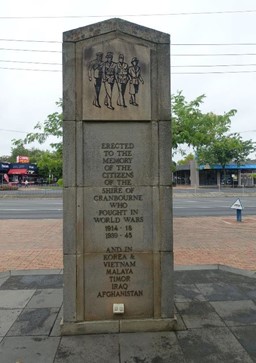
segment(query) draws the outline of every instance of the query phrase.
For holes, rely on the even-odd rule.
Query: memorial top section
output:
[[[160,32],[153,29],[149,28],[130,22],[118,18],[114,18],[106,21],[99,22],[94,24],[79,28],[68,31],[63,33],[63,42],[77,42],[103,35],[109,33],[118,31],[122,33],[140,38],[151,42],[163,44],[170,44],[170,35],[166,33]]]

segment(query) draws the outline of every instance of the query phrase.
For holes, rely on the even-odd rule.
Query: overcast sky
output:
[[[256,96],[256,0],[160,0],[152,2],[144,1],[127,2],[112,0],[87,1],[83,0],[46,0],[42,1],[28,0],[1,0],[0,29],[0,82],[1,86],[0,97],[0,155],[10,155],[12,144],[11,140],[25,137],[27,132],[31,132],[38,121],[44,121],[47,115],[59,110],[54,103],[62,97],[62,78],[61,67],[62,32],[116,17],[171,34],[171,94],[181,90],[188,101],[202,94],[206,95],[202,111],[222,114],[232,109],[237,109],[237,115],[233,117],[231,132],[240,132],[243,138],[256,140]],[[40,148],[49,149],[49,143]]]

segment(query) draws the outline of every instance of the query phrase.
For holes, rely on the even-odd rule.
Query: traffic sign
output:
[[[230,207],[233,209],[241,210],[244,209],[239,198],[233,203],[234,204]]]

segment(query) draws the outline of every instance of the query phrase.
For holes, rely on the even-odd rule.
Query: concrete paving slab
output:
[[[111,363],[119,363],[119,340],[118,336],[113,334],[107,335],[99,335],[77,336],[67,336],[62,338],[59,346],[57,352],[56,357],[54,363]]]
[[[0,336],[5,336],[19,315],[21,313],[22,309],[0,309]]]
[[[252,359],[256,362],[256,326],[243,326],[239,327],[235,327],[231,328],[231,330],[235,335],[241,344],[246,350]]]
[[[176,336],[174,332],[169,332],[167,333],[138,333],[124,334],[120,335],[120,363],[148,362],[159,363],[164,363],[177,362],[181,363],[185,362],[182,351],[177,340]]]
[[[7,296],[2,302],[5,306],[0,308],[0,322],[2,321],[2,337],[0,332],[0,362],[7,363],[14,363],[18,362],[27,363],[33,362],[60,363],[87,363],[118,363],[178,363],[239,362],[243,363],[256,362],[255,352],[256,348],[256,300],[247,298],[255,296],[255,279],[248,275],[225,271],[215,267],[212,271],[209,266],[206,270],[184,270],[177,272],[175,283],[176,289],[176,305],[175,309],[178,322],[177,332],[150,333],[110,334],[60,337],[60,322],[63,314],[61,306],[62,286],[63,275],[59,275],[61,279],[49,279],[49,273],[38,278],[33,271],[31,280],[27,272],[24,280],[21,275],[8,274],[9,278],[5,280],[3,289],[0,288],[0,297]],[[11,313],[20,310],[15,320]],[[28,286],[37,286],[37,289],[28,290]],[[54,281],[56,285],[52,287],[47,287]],[[17,298],[21,308],[11,306],[17,305]],[[56,338],[56,344],[49,338]],[[243,298],[239,300],[233,300],[239,298],[242,293]],[[19,286],[25,288],[19,291]],[[19,280],[12,280],[15,276]]]
[[[187,330],[187,328],[185,324],[184,323],[183,317],[178,313],[175,313],[175,316],[177,320],[176,331],[180,331]]]
[[[46,336],[50,335],[51,330],[54,323],[56,319],[59,309],[53,308],[42,308],[40,309],[24,309],[22,313],[21,313],[16,321],[12,326],[7,335],[8,336]]]
[[[220,274],[220,270],[218,268],[212,269],[201,269],[197,268],[196,270],[192,269],[191,269],[189,274],[188,275],[188,270],[184,271],[176,271],[175,274],[175,281],[178,283],[186,284],[203,283],[210,283],[219,281]],[[201,272],[204,271],[203,273]]]
[[[10,274],[5,272],[6,273],[1,273],[0,276],[0,287],[5,283],[8,278],[9,278]]]
[[[184,322],[187,328],[190,329],[209,327],[225,326],[224,322],[220,318],[213,308],[210,303],[206,302],[202,302],[192,301],[194,302],[180,303],[176,303],[177,310],[182,316]]]
[[[57,274],[49,275],[51,274],[47,275],[18,275],[10,276],[8,280],[0,287],[0,290],[5,290],[26,289],[39,289],[62,288],[63,284],[63,277],[61,274]]]
[[[247,281],[240,284],[240,287],[241,289],[248,298],[249,299],[256,300],[256,287],[255,289],[256,284],[256,280],[254,279],[251,280],[253,281]]]
[[[180,302],[199,301],[206,301],[205,297],[203,295],[197,287],[193,284],[180,284],[176,283],[175,286],[175,296],[174,298],[175,302]]]
[[[50,336],[59,336],[61,335],[60,331],[60,327],[61,321],[63,317],[63,306],[61,306],[61,307],[58,314],[55,322],[51,331]]]
[[[228,326],[256,325],[256,305],[253,301],[249,300],[244,300],[240,301],[227,301],[211,302],[211,304],[224,321]]]
[[[253,361],[243,347],[239,343],[232,333],[230,332],[228,328],[205,328],[201,329],[194,329],[177,333],[178,340],[184,355],[187,363],[213,363],[219,362],[232,363],[236,362],[247,363],[253,363]]]
[[[32,309],[35,308],[47,308],[54,307],[58,308],[62,305],[63,295],[63,290],[61,289],[43,289],[41,290],[37,290],[27,305],[26,308]]]
[[[235,268],[229,266],[216,264],[208,265],[198,264],[200,265],[175,265],[174,268],[175,269],[174,274],[175,280],[178,284],[182,284],[203,283],[207,283],[217,282],[221,279],[222,282],[235,283],[241,283],[251,281],[251,283],[255,283],[256,277],[256,273],[253,271]]]
[[[60,338],[54,337],[5,337],[0,344],[0,356],[1,362],[6,363],[53,363],[56,351],[59,344]]]
[[[220,281],[222,282],[208,283],[202,283],[196,284],[197,287],[206,298],[207,300],[212,301],[222,301],[243,300],[247,300],[248,298],[238,286],[234,284],[230,284]]]
[[[0,308],[13,309],[19,309],[24,308],[35,292],[35,290],[4,290],[0,291]]]

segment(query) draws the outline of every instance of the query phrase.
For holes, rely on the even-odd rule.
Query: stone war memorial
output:
[[[167,331],[175,329],[176,323],[173,299],[173,251],[171,169],[170,96],[170,35],[116,18],[63,33],[63,113],[64,143],[64,223],[63,229],[64,269],[64,309],[61,329],[62,335],[158,331]]]

